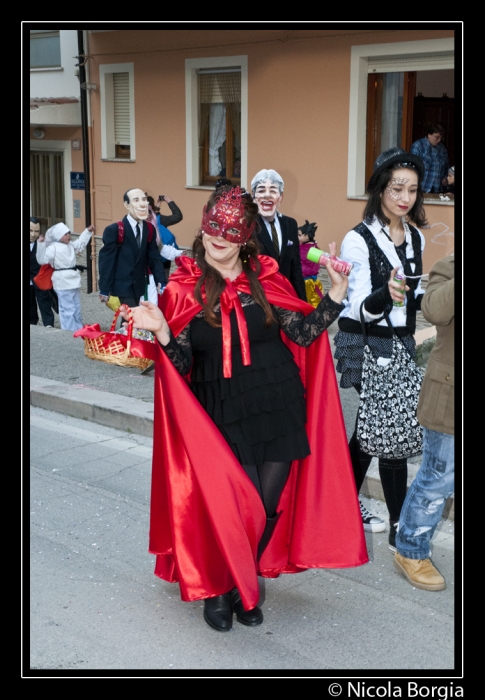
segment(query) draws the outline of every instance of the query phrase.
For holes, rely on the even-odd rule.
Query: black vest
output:
[[[416,313],[419,305],[415,297],[414,292],[419,282],[419,278],[422,274],[421,238],[417,229],[408,224],[411,234],[413,253],[413,258],[401,258],[405,276],[419,277],[416,279],[407,278],[406,283],[410,288],[406,294],[407,300],[406,312],[407,316],[406,325],[410,333],[414,334],[416,327]],[[363,221],[353,229],[363,237],[369,250],[369,256],[372,291],[376,291],[388,283],[391,271],[395,267],[389,260],[377,243],[374,236]],[[415,271],[411,267],[411,263],[415,263]]]

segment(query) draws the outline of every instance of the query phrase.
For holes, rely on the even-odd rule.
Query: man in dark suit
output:
[[[38,303],[43,323],[46,328],[53,328],[54,324],[54,315],[52,307],[52,294],[51,290],[43,290],[37,287],[33,279],[38,273],[40,269],[40,265],[37,261],[36,257],[37,249],[37,240],[40,234],[40,220],[35,217],[30,217],[30,325],[37,325],[39,319],[37,308]]]
[[[274,170],[263,169],[256,174],[251,183],[251,189],[253,198],[258,205],[259,213],[258,219],[259,229],[257,234],[261,247],[262,254],[268,255],[277,260],[280,272],[289,279],[299,297],[306,301],[306,291],[301,266],[297,223],[295,219],[279,214],[278,208],[283,198],[284,182],[280,175]]]
[[[145,293],[145,287],[150,269],[159,291],[166,285],[166,275],[157,245],[155,231],[153,231],[149,241],[149,226],[145,220],[148,216],[148,203],[146,193],[138,188],[132,188],[123,195],[123,202],[128,214],[122,219],[124,231],[123,240],[119,245],[118,236],[118,224],[114,223],[106,227],[103,234],[103,245],[99,254],[99,281],[100,301],[107,302],[110,295],[119,297],[121,303],[133,307],[139,305],[140,299]]]

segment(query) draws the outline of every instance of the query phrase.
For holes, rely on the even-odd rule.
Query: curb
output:
[[[153,437],[153,404],[144,401],[83,386],[70,385],[62,382],[30,375],[30,405],[93,422],[106,426],[135,433],[147,437]]]

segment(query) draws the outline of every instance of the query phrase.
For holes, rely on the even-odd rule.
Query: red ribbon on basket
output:
[[[131,342],[132,338],[133,320],[132,312],[131,308],[124,305],[121,305],[115,313],[109,332],[101,330],[99,323],[89,325],[85,325],[80,329],[74,332],[73,337],[84,337],[97,338],[103,334],[114,333],[116,326],[116,322],[123,307],[128,311],[127,337],[120,333],[116,333],[116,338],[121,340],[123,338]],[[108,339],[107,343],[103,343],[103,345],[109,344],[111,339]]]
[[[109,332],[101,330],[99,323],[87,325],[80,329],[74,332],[73,337],[98,339],[98,347],[104,348],[108,350],[111,344],[115,341],[126,349],[131,357],[135,357],[156,360],[157,356],[158,344],[154,342],[136,338],[132,339],[134,321],[131,308],[125,305],[121,305],[115,313]],[[127,334],[115,332],[116,322],[122,310],[126,312],[128,316],[127,329]]]

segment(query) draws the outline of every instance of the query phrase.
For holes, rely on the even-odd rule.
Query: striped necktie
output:
[[[137,230],[136,237],[136,242],[137,242],[139,249],[141,246],[141,235],[140,224],[139,221],[136,225],[136,232]]]
[[[276,254],[278,257],[280,252],[278,236],[275,226],[274,221],[272,221],[268,223],[270,223],[272,239]]]

